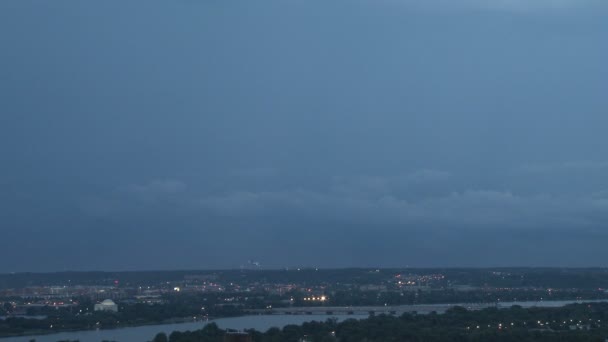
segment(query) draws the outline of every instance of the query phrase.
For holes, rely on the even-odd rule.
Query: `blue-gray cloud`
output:
[[[173,180],[156,180],[147,184],[118,187],[109,197],[83,201],[87,213],[111,215],[157,215],[161,212],[195,216],[202,220],[209,216],[263,220],[268,218],[287,217],[313,219],[317,221],[365,224],[380,229],[397,226],[401,229],[449,229],[453,227],[475,229],[508,230],[512,229],[563,230],[575,232],[580,229],[599,229],[608,219],[608,198],[605,190],[596,189],[591,192],[573,193],[568,188],[558,189],[541,189],[535,193],[516,193],[509,189],[485,189],[461,181],[450,172],[424,169],[395,176],[365,176],[333,177],[325,188],[295,188],[256,190],[248,190],[246,183],[239,183],[230,189],[219,193],[207,193],[202,189],[189,189],[185,183]],[[558,166],[585,170],[603,167],[603,163],[567,162]],[[534,173],[556,166],[535,167],[531,170],[527,164],[516,169]],[[516,182],[525,182],[523,174],[518,173],[513,176]],[[559,180],[567,184],[570,180],[566,175]],[[252,188],[260,187],[256,180],[252,180]],[[409,195],[416,190],[416,196]],[[535,182],[533,175],[530,181]]]
[[[503,230],[528,228],[544,230],[558,229],[575,231],[582,228],[596,228],[604,224],[608,218],[607,198],[601,193],[578,197],[545,195],[519,196],[509,192],[490,190],[469,190],[451,193],[445,196],[413,201],[400,198],[390,194],[370,196],[347,196],[343,193],[324,193],[296,190],[279,192],[235,192],[220,196],[205,197],[199,201],[202,207],[220,215],[239,217],[260,217],[290,215],[297,217],[306,216],[323,220],[353,223],[364,223],[379,229],[387,225],[393,226],[398,225],[405,229],[418,228],[426,226],[431,230],[439,226],[448,227]]]
[[[525,12],[568,10],[579,8],[600,8],[606,4],[599,0],[463,0],[459,1],[441,0],[387,0],[392,3],[426,9],[443,10],[466,9],[480,9],[496,11]]]

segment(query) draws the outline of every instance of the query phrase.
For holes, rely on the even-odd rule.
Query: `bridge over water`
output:
[[[579,303],[608,302],[608,300],[562,300],[558,301],[532,301],[510,302],[484,303],[433,304],[402,305],[388,306],[325,306],[303,307],[287,307],[267,309],[250,310],[247,312],[253,314],[298,315],[372,315],[378,314],[401,315],[404,313],[410,313],[427,314],[432,312],[443,313],[449,309],[456,306],[464,307],[468,310],[480,310],[493,307],[500,308],[509,308],[514,305],[518,305],[525,308],[534,307],[560,307],[571,304]]]
[[[304,307],[291,307],[251,310],[247,312],[254,314],[298,315],[363,315],[378,314],[401,315],[404,313],[412,313],[427,314],[433,312],[442,313],[455,306],[461,306],[471,310],[479,310],[491,307],[496,307],[495,303],[482,303],[480,304],[431,304],[409,305],[387,306],[326,306]]]

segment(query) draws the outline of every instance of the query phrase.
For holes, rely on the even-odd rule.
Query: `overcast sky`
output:
[[[254,259],[266,267],[313,266],[608,266],[608,3],[597,0],[299,0],[53,1],[1,0],[0,11],[0,272],[27,271],[234,268]]]

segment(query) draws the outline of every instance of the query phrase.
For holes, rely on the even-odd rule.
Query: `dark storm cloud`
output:
[[[0,271],[28,270],[234,267],[253,257],[272,267],[311,263],[319,266],[446,265],[600,265],[608,230],[607,128],[608,84],[607,6],[603,1],[545,0],[445,1],[441,0],[201,2],[197,1],[46,2],[8,0],[0,2],[0,232],[8,244],[0,259]],[[109,244],[113,247],[111,255],[99,256],[94,251]],[[28,255],[16,261],[8,255]]]

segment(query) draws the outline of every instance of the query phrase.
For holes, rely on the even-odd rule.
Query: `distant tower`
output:
[[[260,269],[261,265],[260,262],[253,260],[248,260],[247,265],[247,269],[252,270],[256,269]]]

